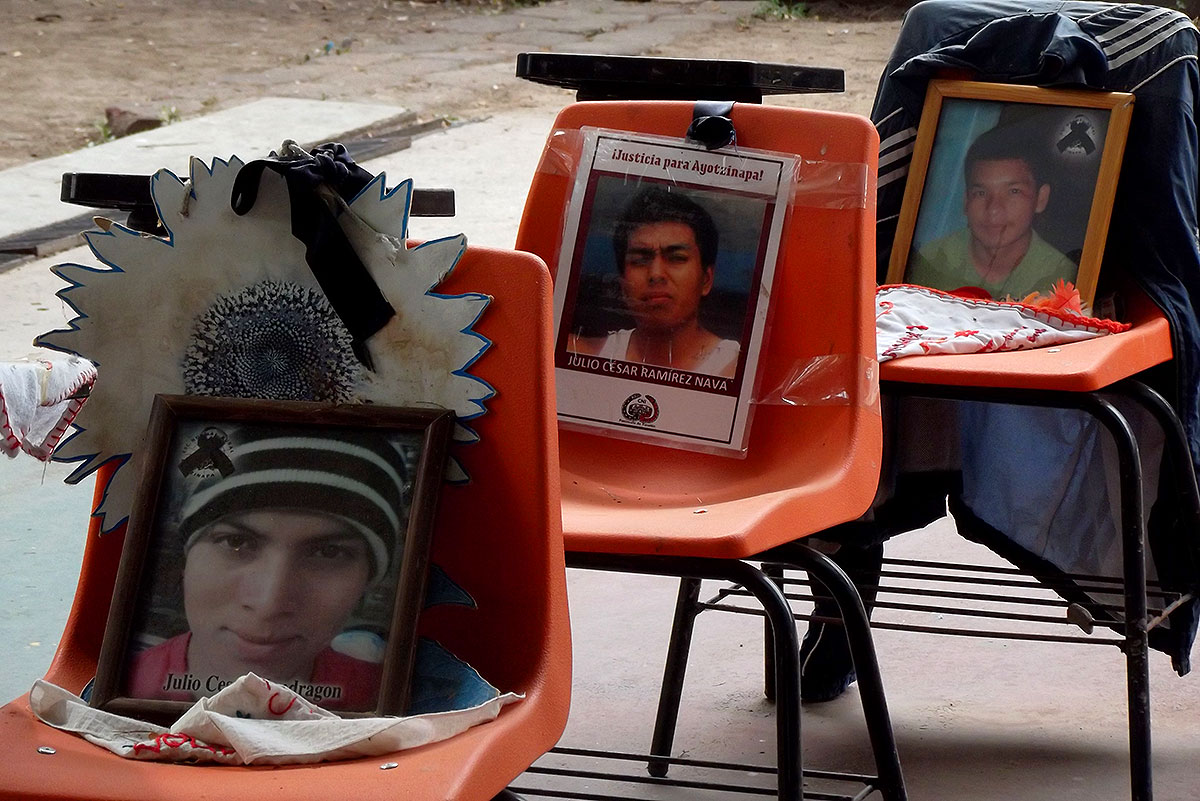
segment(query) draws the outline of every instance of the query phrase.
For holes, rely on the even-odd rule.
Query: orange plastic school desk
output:
[[[439,292],[483,292],[495,298],[475,328],[493,343],[471,370],[497,389],[485,415],[471,422],[481,436],[478,443],[454,449],[473,478],[466,486],[446,486],[441,493],[432,559],[476,599],[479,608],[437,607],[422,618],[422,631],[474,666],[498,688],[525,693],[526,699],[503,709],[497,719],[442,742],[382,757],[291,767],[189,766],[128,760],[36,721],[24,696],[0,708],[0,749],[7,755],[0,769],[0,798],[21,801],[81,799],[111,801],[259,801],[270,798],[322,801],[339,798],[476,801],[490,800],[559,738],[566,720],[572,674],[560,518],[555,423],[550,354],[550,278],[542,262],[530,254],[470,248]],[[123,537],[119,532],[99,537],[95,525],[90,529],[74,605],[47,680],[78,693],[94,674]],[[55,748],[53,756],[37,753],[41,745]],[[396,770],[379,769],[388,760],[400,763]],[[102,472],[96,485],[101,492],[109,473]]]
[[[822,382],[794,386],[793,404],[777,400],[756,405],[744,458],[699,453],[572,430],[560,430],[562,510],[569,566],[682,576],[681,594],[704,578],[728,578],[727,570],[762,602],[773,630],[776,671],[778,798],[801,798],[798,637],[786,602],[775,583],[743,561],[863,514],[877,492],[882,438],[874,370],[874,201],[878,137],[868,120],[854,115],[737,103],[730,116],[737,132],[736,146],[786,152],[801,159],[798,199],[781,240],[772,297],[773,311],[760,362],[762,393],[790,384],[802,367],[823,364]],[[589,126],[682,138],[694,114],[690,101],[597,101],[569,105],[557,117],[526,202],[516,247],[538,254],[554,269],[559,257],[565,211],[579,154],[580,129]],[[802,544],[784,560],[802,562],[830,583],[844,582],[838,593],[862,668],[860,681],[879,776],[870,780],[889,799],[903,799],[904,788],[870,636],[856,591],[836,567]],[[659,723],[652,754],[670,756],[674,718]],[[661,776],[664,764],[651,760],[652,771]],[[826,182],[821,193],[811,185],[819,177]],[[682,679],[682,665],[667,667]]]
[[[1126,656],[1132,798],[1151,798],[1151,749],[1149,692],[1148,631],[1158,623],[1148,612],[1141,464],[1136,438],[1125,417],[1104,395],[1124,395],[1152,413],[1166,434],[1165,443],[1180,496],[1190,505],[1193,518],[1200,515],[1191,458],[1181,424],[1166,400],[1137,379],[1138,374],[1172,359],[1171,331],[1163,312],[1141,291],[1132,287],[1125,289],[1126,319],[1133,327],[1125,332],[1049,348],[984,354],[936,355],[896,359],[880,364],[881,387],[885,395],[956,399],[1080,409],[1096,417],[1114,437],[1119,460],[1123,562],[1124,618],[1122,649]]]

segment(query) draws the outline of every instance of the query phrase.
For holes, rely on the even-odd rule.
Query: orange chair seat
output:
[[[1143,292],[1132,292],[1129,296],[1128,322],[1134,327],[1124,332],[1049,348],[982,354],[943,354],[895,359],[880,364],[880,380],[906,383],[1001,388],[1017,388],[1085,392],[1096,391],[1171,359],[1173,354],[1169,323],[1163,313]]]
[[[473,796],[464,788],[490,786],[497,792],[513,778],[512,748],[529,753],[518,758],[531,762],[553,743],[555,735],[538,751],[514,740],[512,734],[530,722],[536,725],[537,710],[519,703],[506,707],[496,721],[479,726],[450,739],[399,754],[315,765],[270,767],[190,766],[121,758],[77,736],[47,726],[34,718],[24,695],[0,710],[0,739],[7,753],[3,774],[3,796],[24,801],[87,799],[91,801],[137,801],[155,799],[175,801],[206,801],[243,798],[327,801],[338,798],[428,798],[432,799],[485,798],[477,792]],[[381,771],[380,764],[398,760],[400,768]],[[56,749],[52,756],[37,752],[42,745]]]
[[[561,431],[562,503],[566,551],[744,558],[861,515],[874,495],[879,467],[878,413],[874,408],[772,406],[758,409],[746,459],[704,455],[615,440],[607,442],[602,459],[588,445],[591,435]],[[843,458],[820,458],[824,454],[840,454],[844,449],[869,455],[856,462]]]

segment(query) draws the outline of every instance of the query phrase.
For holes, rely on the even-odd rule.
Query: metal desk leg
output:
[[[1125,604],[1125,642],[1123,647],[1127,660],[1127,686],[1131,784],[1131,798],[1135,801],[1152,801],[1152,786],[1151,746],[1145,548],[1141,460],[1136,440],[1127,420],[1111,403],[1096,395],[1087,395],[1093,401],[1085,406],[1112,434],[1118,451],[1121,492],[1123,560]]]
[[[777,785],[779,801],[803,801],[803,781],[800,732],[801,718],[799,678],[799,639],[788,602],[777,585],[753,565],[741,561],[678,557],[617,555],[572,552],[567,555],[568,567],[701,579],[706,578],[738,583],[759,600],[773,629],[776,662],[778,669],[776,679]]]
[[[701,580],[693,578],[682,578],[680,583],[661,688],[650,753],[657,756],[670,757],[678,718],[687,663],[696,616],[700,613],[699,596],[702,584]],[[669,765],[665,762],[651,760],[647,767],[649,775],[662,778],[667,775]]]
[[[809,573],[810,578],[823,584],[838,605],[856,672],[862,705],[875,760],[880,789],[886,801],[904,801],[907,797],[896,744],[867,613],[859,591],[844,570],[829,557],[800,542],[794,542],[770,553],[779,555],[789,563]]]

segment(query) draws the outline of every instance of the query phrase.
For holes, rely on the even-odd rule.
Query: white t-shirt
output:
[[[700,364],[688,371],[710,375],[732,377],[736,371],[736,365],[740,347],[738,340],[722,339],[705,355]],[[597,355],[601,358],[626,361],[630,339],[634,329],[624,329],[610,333],[605,339]]]

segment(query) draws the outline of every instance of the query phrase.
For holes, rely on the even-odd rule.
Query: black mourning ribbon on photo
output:
[[[322,185],[329,187],[348,203],[375,177],[354,162],[341,143],[328,143],[314,148],[307,157],[289,158],[271,157],[246,164],[235,178],[230,202],[234,212],[241,216],[250,211],[256,201],[263,170],[269,169],[281,175],[287,183],[290,201],[292,234],[306,246],[306,261],[323,292],[351,335],[354,354],[369,369],[374,369],[364,342],[384,327],[395,313],[354,251],[334,215],[318,195],[317,188]]]
[[[693,119],[685,134],[686,139],[699,143],[710,151],[732,144],[736,139],[736,132],[730,117],[734,105],[733,101],[696,101],[693,106]]]
[[[227,444],[228,439],[224,432],[218,429],[209,427],[196,437],[197,449],[179,463],[178,467],[181,473],[186,477],[191,475],[197,471],[211,469],[218,471],[224,479],[236,472],[232,462],[222,449]]]

